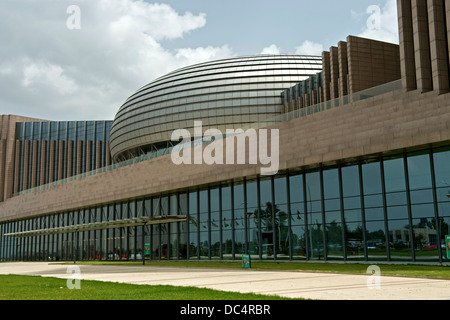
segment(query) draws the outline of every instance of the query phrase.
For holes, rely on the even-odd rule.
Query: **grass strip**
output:
[[[0,300],[292,300],[290,299],[277,296],[230,292],[216,290],[204,288],[171,286],[167,285],[138,285],[121,283],[86,280],[81,280],[80,285],[80,289],[69,289],[67,285],[68,280],[49,277],[15,275],[0,275]]]

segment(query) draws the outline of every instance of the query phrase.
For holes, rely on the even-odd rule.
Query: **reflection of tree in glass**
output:
[[[278,206],[269,201],[268,201],[265,208],[257,209],[254,212],[254,218],[256,224],[261,223],[261,231],[266,232],[274,232],[274,227],[277,228],[276,237],[277,251],[282,252],[288,254],[289,246],[289,238],[288,219],[289,217],[287,213],[279,209]]]

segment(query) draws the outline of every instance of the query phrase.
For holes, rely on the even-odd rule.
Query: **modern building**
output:
[[[106,260],[111,259],[240,260],[243,253],[251,254],[253,260],[395,261],[448,263],[443,239],[450,233],[450,111],[449,42],[450,18],[445,0],[398,0],[400,45],[350,36],[318,57],[287,55],[262,55],[213,61],[181,69],[155,80],[132,95],[119,110],[113,122],[54,123],[47,121],[2,115],[0,154],[0,180],[2,191],[0,206],[0,261],[35,260]],[[193,142],[200,137],[192,130],[195,121],[202,121],[204,130],[248,129],[259,137],[265,132],[277,132],[279,139],[267,138],[267,150],[278,150],[278,171],[272,175],[260,174],[267,163],[248,161],[241,164],[173,163],[172,152],[179,142],[172,139],[174,130],[185,129],[192,134]],[[250,161],[252,146],[235,144],[240,136],[225,136],[219,145],[205,140],[190,145],[194,155],[226,148],[230,144],[235,154],[243,154]]]
[[[174,130],[181,128],[191,129],[194,121],[202,121],[203,129],[215,128],[221,130],[243,128],[276,116],[280,114],[280,92],[313,75],[322,70],[321,57],[290,55],[258,55],[213,61],[180,69],[158,79],[140,89],[127,100],[117,113],[111,131],[111,154],[115,161],[128,160],[140,155],[165,150],[173,146],[171,135]]]

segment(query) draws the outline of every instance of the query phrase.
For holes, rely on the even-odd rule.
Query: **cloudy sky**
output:
[[[138,0],[0,0],[0,114],[15,114],[50,120],[92,120],[113,119],[120,106],[135,90],[164,74],[184,66],[210,60],[245,55],[264,53],[318,54],[350,35],[361,36],[390,42],[398,43],[396,0],[348,0],[344,1],[326,0],[311,1],[297,0],[163,0],[158,2]]]

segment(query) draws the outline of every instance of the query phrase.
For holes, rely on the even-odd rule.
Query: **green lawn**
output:
[[[67,280],[49,277],[31,276],[7,275],[0,275],[0,300],[289,300],[291,299],[274,296],[253,294],[244,294],[191,287],[181,287],[161,285],[156,286],[144,285],[137,285],[108,282],[81,280],[80,285],[80,290],[74,289],[69,289],[67,285]]]
[[[286,270],[301,271],[324,272],[351,273],[366,274],[369,264],[351,263],[327,263],[281,262],[253,261],[251,265],[252,269],[261,270]],[[379,267],[382,275],[391,275],[421,277],[430,277],[450,279],[450,266],[429,265],[407,264],[377,264],[377,262],[372,262]],[[242,268],[242,263],[239,261],[146,261],[145,266],[189,267],[231,268]],[[142,262],[110,261],[89,261],[85,262],[77,262],[77,264],[105,264],[112,265],[116,264],[125,265],[142,265]]]
[[[137,285],[108,282],[81,280],[81,290],[70,290],[67,286],[67,280],[48,277],[8,275],[0,275],[0,300],[274,300],[278,299],[289,300],[281,297],[252,294],[244,294],[191,287]],[[252,269],[259,270],[283,270],[342,273],[365,274],[369,264],[351,263],[317,263],[252,261]],[[450,279],[450,266],[406,264],[380,264],[379,267],[382,275],[393,275],[417,277],[428,277]],[[242,268],[242,263],[238,261],[146,261],[145,267],[159,266],[168,267],[214,268]],[[98,264],[115,265],[137,265],[142,266],[142,262],[110,261],[90,261],[88,262],[76,262],[81,265],[85,264],[94,265]]]

